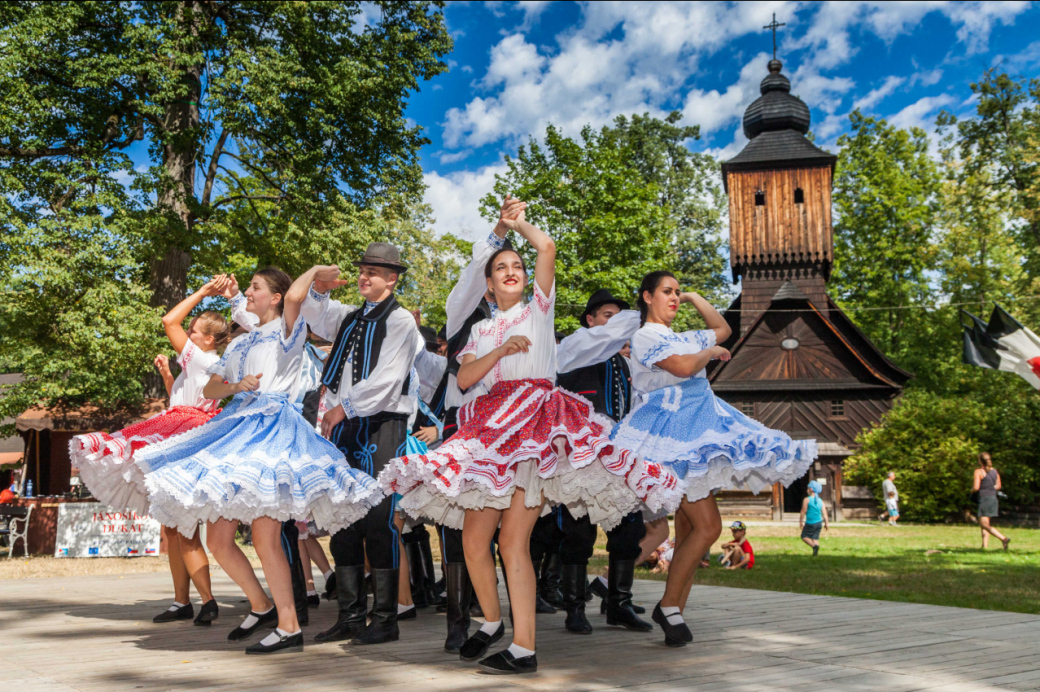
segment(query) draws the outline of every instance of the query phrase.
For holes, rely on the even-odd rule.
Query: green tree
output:
[[[673,270],[687,286],[717,300],[724,284],[719,234],[723,206],[716,164],[707,157],[690,153],[684,142],[698,137],[698,128],[676,126],[678,116],[674,114],[664,121],[647,116],[619,117],[612,126],[583,129],[578,138],[568,138],[549,125],[542,145],[533,140],[519,148],[516,157],[506,156],[507,172],[496,177],[495,193],[482,200],[482,213],[490,220],[497,216],[501,198],[507,193],[528,201],[528,218],[551,235],[557,243],[557,328],[568,332],[578,327],[578,318],[590,293],[601,287],[633,300],[643,274],[661,268]]]
[[[169,306],[182,299],[188,287],[214,271],[274,261],[296,270],[334,253],[349,256],[371,236],[373,200],[391,197],[413,205],[423,189],[417,151],[427,140],[402,115],[408,93],[447,67],[440,58],[452,48],[439,2],[210,2],[186,0],[175,2],[13,2],[0,5],[0,184],[5,235],[0,245],[4,302],[21,304],[31,314],[44,304],[25,305],[51,287],[31,280],[68,253],[100,254],[120,263],[118,270],[99,262],[82,263],[65,278],[72,297],[104,285],[94,295],[120,296],[111,306],[72,299],[52,304],[51,323],[95,321],[130,300],[135,315],[154,314],[147,306]],[[139,387],[64,389],[55,374],[39,374],[19,386],[20,396],[59,396],[113,405],[140,397]],[[98,331],[108,352],[135,352],[135,329]],[[6,335],[0,350],[10,366],[32,371],[22,340]],[[62,379],[76,367],[95,374],[112,370],[105,364],[81,358],[68,360]],[[55,344],[59,335],[53,333],[32,343]],[[45,349],[43,358],[56,359],[60,352]],[[9,331],[11,314],[0,325]]]

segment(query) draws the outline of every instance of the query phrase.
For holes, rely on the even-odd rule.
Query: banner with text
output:
[[[58,508],[56,544],[55,557],[100,557],[159,556],[161,524],[147,515],[141,515],[129,510],[117,511],[100,503],[61,503]]]

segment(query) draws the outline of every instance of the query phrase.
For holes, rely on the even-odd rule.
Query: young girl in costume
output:
[[[200,426],[219,412],[219,402],[204,397],[202,391],[209,377],[205,370],[219,360],[218,350],[226,345],[230,335],[230,327],[221,313],[205,312],[193,319],[186,333],[182,324],[193,309],[204,299],[222,294],[230,280],[221,274],[173,308],[161,321],[182,371],[175,379],[171,373],[167,356],[157,355],[154,362],[162,376],[169,398],[170,407],[160,414],[113,433],[98,432],[73,437],[69,447],[73,466],[79,466],[81,477],[94,497],[104,504],[117,509],[129,509],[143,515],[150,511],[143,475],[134,463],[135,456],[145,447]],[[174,528],[163,524],[162,530],[167,542],[169,561],[175,592],[174,605],[152,619],[157,623],[195,618],[195,625],[208,625],[218,617],[218,608],[211,592],[208,556],[201,544],[197,525],[184,537]],[[200,613],[195,617],[189,594],[189,580],[194,583],[203,603]]]
[[[756,493],[778,481],[786,485],[803,475],[818,454],[815,440],[794,441],[783,432],[768,429],[716,397],[711,391],[703,369],[713,359],[729,360],[729,352],[716,344],[732,333],[723,317],[700,295],[680,292],[678,281],[667,271],[655,271],[643,277],[638,300],[643,325],[632,339],[632,385],[641,393],[630,412],[610,435],[613,442],[649,462],[658,462],[679,480],[684,494],[676,510],[682,512],[692,526],[692,531],[677,541],[664,594],[652,617],[664,629],[668,646],[683,646],[693,638],[681,615],[700,559],[721,533],[721,519],[713,494],[720,489],[746,488]],[[676,333],[670,328],[681,303],[692,303],[707,324],[707,330]]]
[[[248,311],[259,317],[258,325],[232,342],[221,360],[208,368],[210,378],[202,393],[213,400],[234,396],[222,413],[191,433],[153,446],[136,461],[144,473],[155,517],[186,534],[200,520],[208,522],[207,543],[218,562],[250,598],[251,614],[227,637],[232,641],[244,639],[259,629],[277,624],[276,632],[245,650],[252,655],[302,649],[303,638],[294,607],[289,565],[280,545],[282,521],[312,517],[320,528],[336,530],[353,523],[383,498],[372,478],[349,467],[339,450],[316,432],[293,405],[300,385],[301,364],[306,340],[306,325],[297,304],[283,301],[292,279],[278,268],[258,270],[245,293]],[[233,541],[239,522],[251,522],[253,541],[276,605],[272,606],[244,554]]]
[[[497,528],[512,611],[513,642],[508,648],[479,662],[483,670],[504,675],[537,671],[535,651],[535,579],[528,542],[545,501],[566,504],[575,514],[596,514],[594,521],[616,522],[639,505],[640,498],[626,486],[626,476],[635,464],[634,458],[608,441],[612,421],[594,413],[589,402],[554,387],[557,369],[554,329],[555,245],[545,233],[526,222],[523,211],[512,219],[502,219],[537,251],[533,302],[522,302],[528,274],[520,256],[509,248],[493,253],[485,267],[486,284],[497,300],[497,313],[472,327],[468,344],[459,353],[458,385],[463,391],[481,382],[489,392],[459,409],[459,430],[435,451],[393,459],[379,477],[384,488],[404,494],[402,505],[410,512],[462,530],[466,566],[487,622],[459,650],[462,660],[479,660],[504,634],[494,561],[489,547]]]

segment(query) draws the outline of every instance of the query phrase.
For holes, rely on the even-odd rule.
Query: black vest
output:
[[[589,366],[558,375],[558,385],[573,393],[578,394],[591,401],[596,412],[606,415],[616,421],[620,421],[629,410],[631,402],[630,379],[630,371],[626,360],[620,354],[616,354],[609,359],[601,363]]]
[[[382,344],[387,334],[386,322],[395,309],[403,309],[392,295],[375,307],[365,316],[363,307],[348,315],[341,324],[323,372],[321,383],[334,393],[338,393],[347,360],[351,362],[351,380],[352,386],[368,377],[378,361]],[[405,378],[402,391],[405,395],[408,391],[410,376]]]

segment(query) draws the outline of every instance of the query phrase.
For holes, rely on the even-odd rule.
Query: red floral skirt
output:
[[[460,529],[465,509],[507,508],[516,487],[526,489],[525,504],[539,507],[543,497],[551,504],[565,504],[574,516],[589,515],[591,521],[611,527],[627,514],[641,507],[651,494],[656,505],[662,495],[675,490],[676,480],[656,465],[651,469],[627,450],[616,447],[609,438],[614,421],[594,411],[589,401],[540,379],[503,381],[459,411],[460,430],[435,451],[392,459],[378,479],[385,490],[403,495],[399,507],[407,513]]]
[[[204,411],[195,407],[174,406],[153,417],[113,433],[97,432],[75,436],[68,445],[72,465],[79,468],[81,479],[97,500],[115,509],[132,509],[141,514],[148,513],[147,492],[145,488],[143,475],[133,462],[133,454],[144,447],[196,428],[214,417],[219,411]]]

